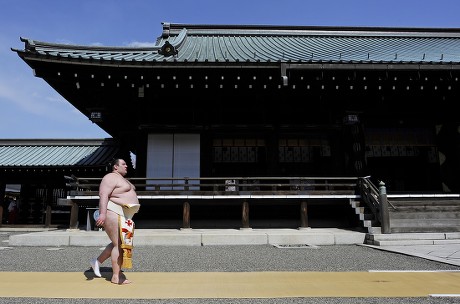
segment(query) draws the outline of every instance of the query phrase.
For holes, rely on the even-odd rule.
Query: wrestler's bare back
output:
[[[135,190],[135,186],[121,175],[117,173],[113,172],[105,175],[100,185],[100,193],[103,195],[107,195],[109,200],[115,203],[123,205],[126,204],[139,204],[139,202]]]

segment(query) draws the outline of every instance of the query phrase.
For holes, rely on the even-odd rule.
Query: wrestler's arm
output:
[[[116,178],[112,177],[112,175],[111,174],[107,174],[102,180],[99,187],[99,216],[96,222],[97,227],[98,226],[102,226],[104,223],[106,218],[107,212],[107,205],[111,195],[116,186]]]

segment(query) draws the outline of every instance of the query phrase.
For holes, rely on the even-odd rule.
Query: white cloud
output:
[[[155,45],[155,43],[149,42],[140,42],[134,41],[136,42],[132,42],[128,44],[128,47],[154,47]]]

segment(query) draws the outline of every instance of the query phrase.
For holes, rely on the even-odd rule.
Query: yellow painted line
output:
[[[456,295],[460,294],[460,272],[125,272],[128,279],[133,280],[132,284],[121,286],[110,283],[111,273],[103,273],[103,278],[97,278],[89,271],[84,272],[0,272],[0,297],[72,298],[85,298],[160,299],[183,298],[275,298],[298,297],[427,297],[433,294],[443,294]]]

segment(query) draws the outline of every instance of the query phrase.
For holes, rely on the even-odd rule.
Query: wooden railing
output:
[[[180,200],[183,204],[183,228],[190,228],[190,201],[211,200],[217,204],[223,200],[242,205],[242,228],[248,227],[249,202],[253,199],[264,199],[259,201],[268,202],[272,200],[278,200],[281,204],[285,201],[300,202],[300,209],[301,227],[308,227],[307,212],[307,203],[313,200],[343,199],[358,200],[368,207],[381,227],[382,233],[396,232],[391,215],[405,208],[398,208],[395,203],[399,203],[403,200],[422,204],[427,201],[432,205],[445,205],[445,200],[460,200],[460,194],[433,193],[413,194],[414,193],[387,194],[385,184],[380,181],[378,186],[372,183],[369,176],[365,177],[230,177],[172,178],[128,178],[135,185],[139,200],[144,204],[155,201]],[[73,177],[66,177],[68,190],[66,199],[60,199],[59,205],[71,206],[70,228],[76,228],[78,221],[78,208],[83,207],[93,209],[97,206],[99,198],[98,189],[102,178]],[[416,226],[417,230],[406,228],[406,232],[421,230]],[[425,230],[431,228],[427,226]]]
[[[382,222],[381,209],[381,205],[379,199],[380,199],[379,194],[379,189],[370,181],[369,177],[364,177],[359,179],[358,183],[361,199],[369,208],[377,219]]]
[[[358,177],[207,177],[193,178],[185,177],[183,178],[131,178],[127,179],[135,186],[138,197],[142,204],[148,204],[154,201],[160,201],[177,200],[182,201],[183,207],[183,228],[190,228],[190,200],[197,201],[204,200],[208,202],[212,199],[217,204],[223,200],[242,205],[242,228],[248,228],[249,202],[253,199],[263,199],[266,203],[272,200],[287,201],[298,201],[301,206],[300,210],[301,227],[308,227],[307,216],[307,200],[347,199],[358,199]],[[68,189],[67,199],[61,201],[61,205],[72,205],[70,228],[76,228],[78,221],[78,209],[80,205],[89,208],[97,206],[98,202],[98,188],[102,178],[90,178],[74,177],[66,177]]]
[[[129,178],[128,180],[135,185],[137,194],[140,198],[158,195],[194,195],[198,196],[205,195],[219,195],[223,196],[242,195],[300,195],[304,194],[317,195],[336,195],[353,194],[357,193],[358,177],[209,177],[192,178],[185,177],[183,178]],[[68,194],[71,196],[86,196],[97,195],[101,178],[66,177],[69,189]]]

